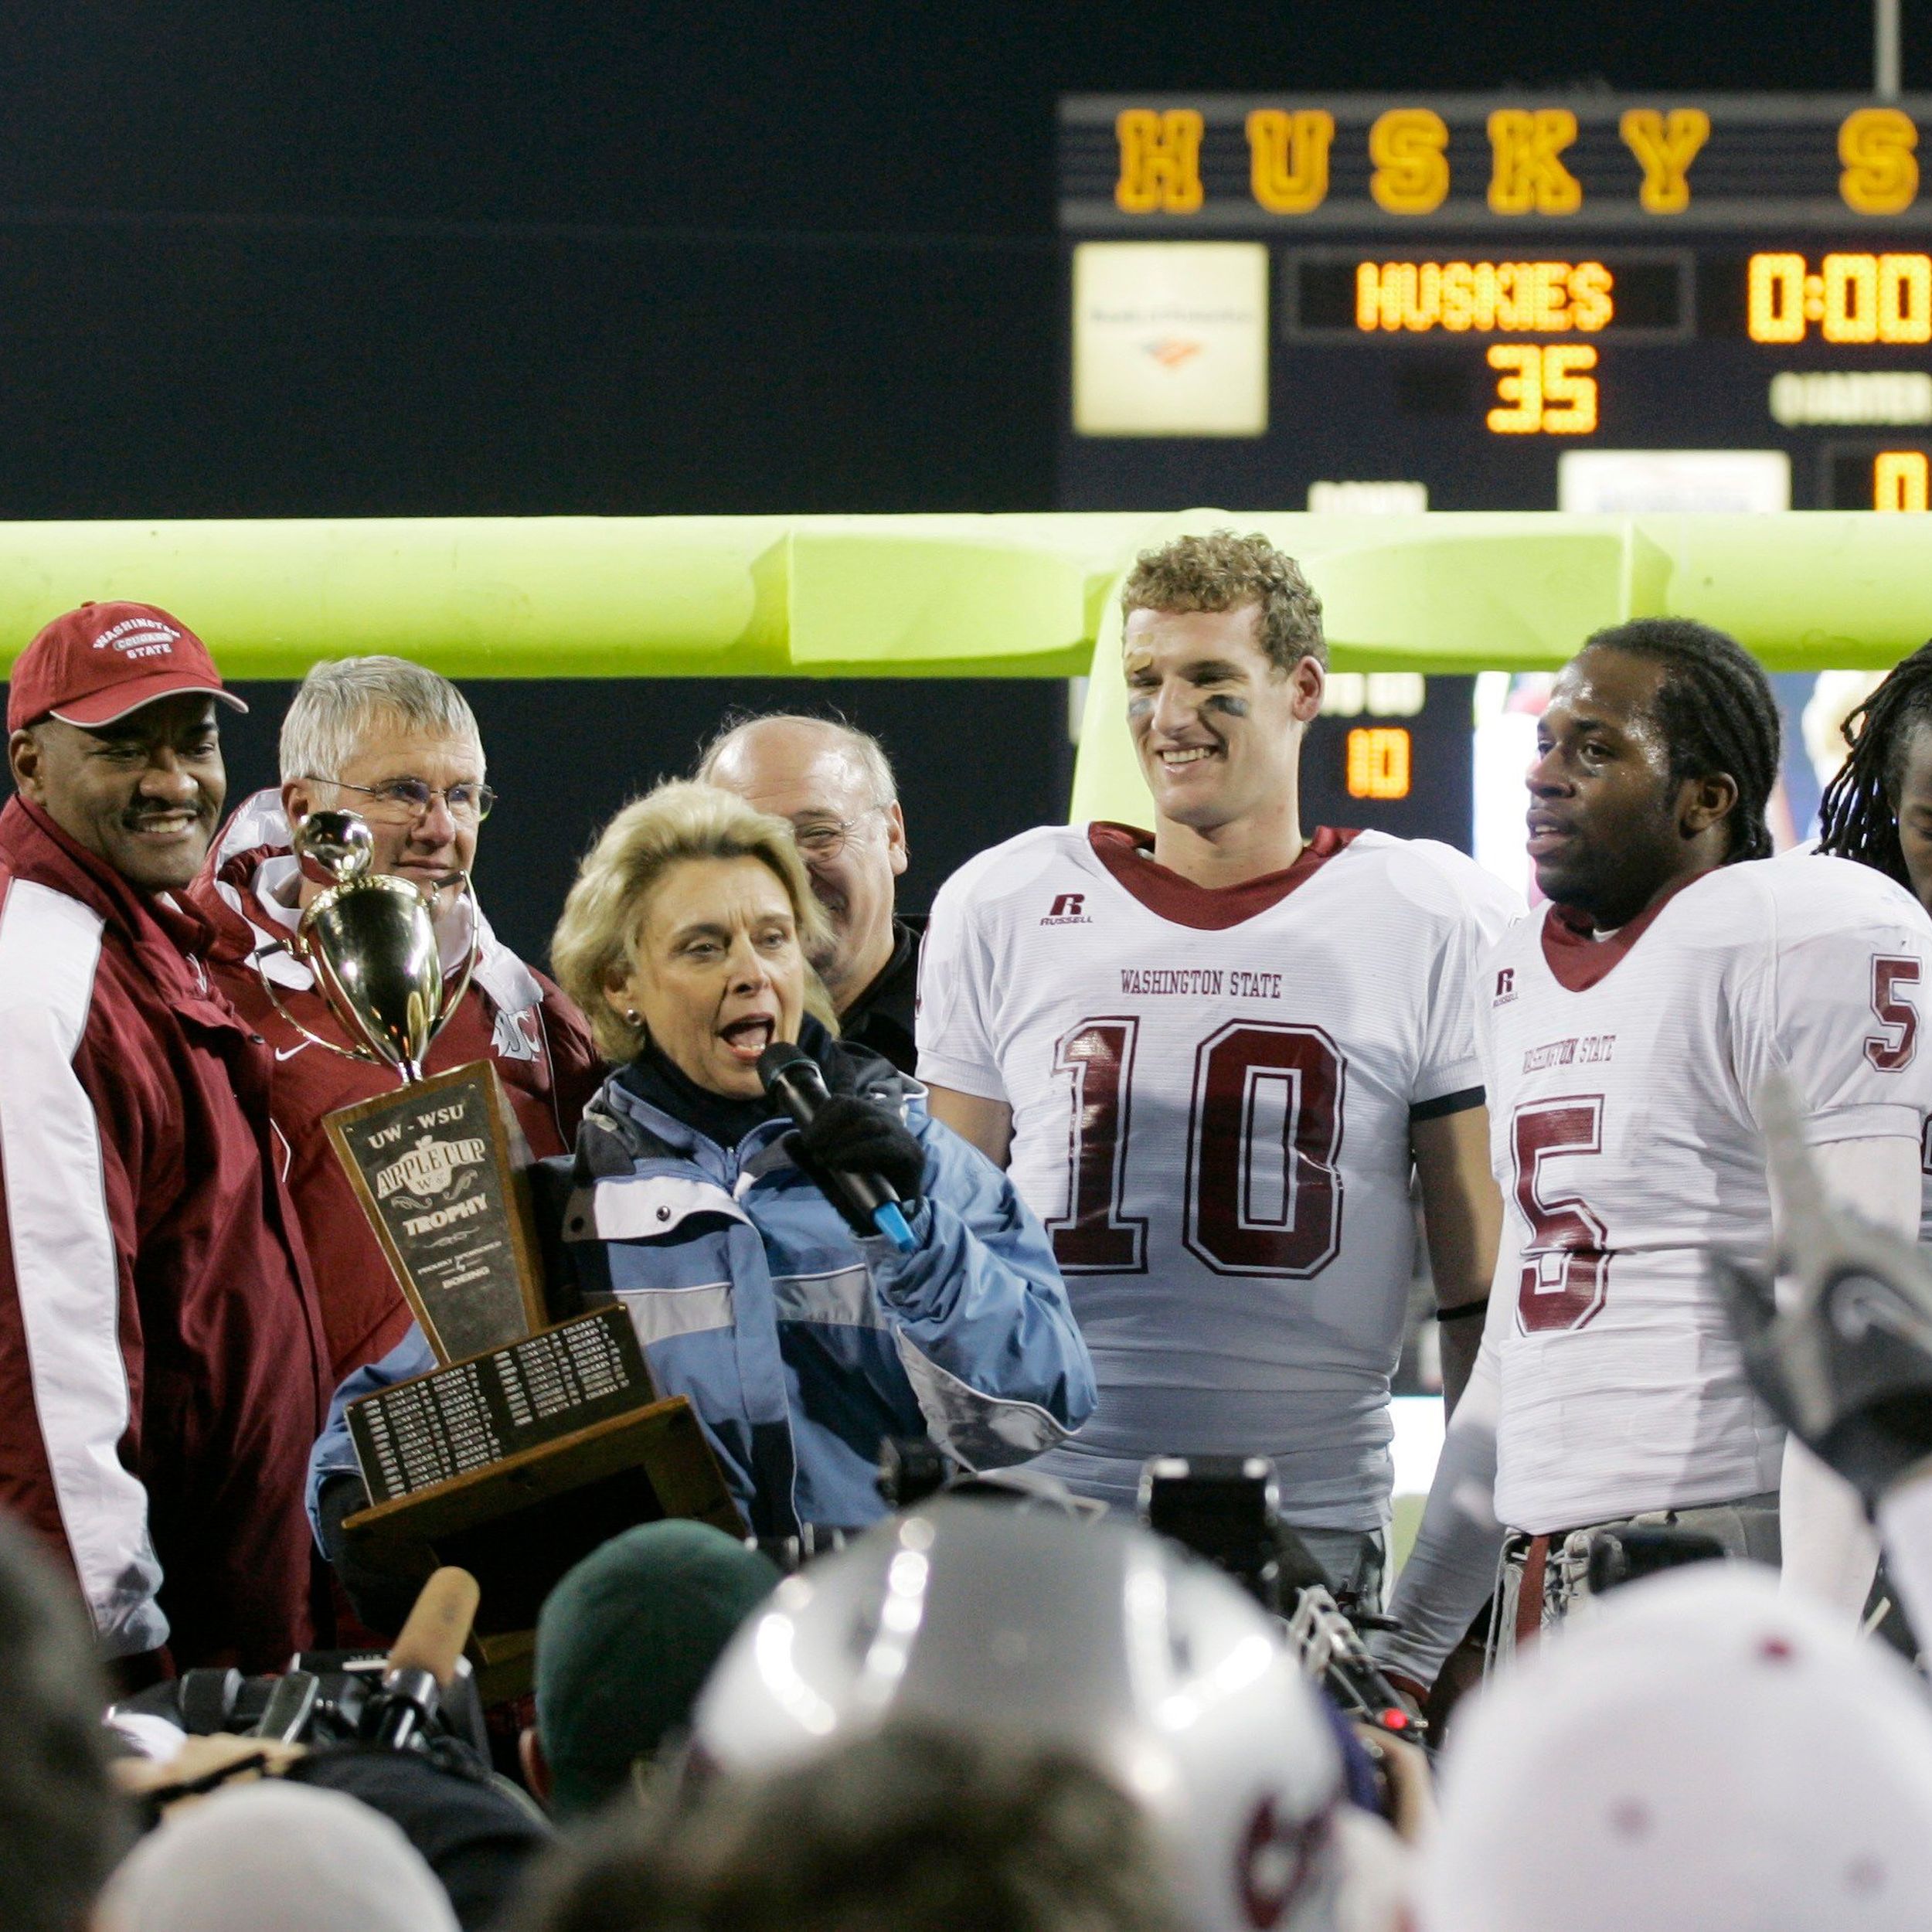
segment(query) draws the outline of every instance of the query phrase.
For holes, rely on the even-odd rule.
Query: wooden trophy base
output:
[[[639,1523],[675,1516],[706,1522],[738,1538],[746,1529],[687,1398],[656,1399],[627,1314],[608,1306],[537,1335],[385,1389],[350,1405],[348,1421],[372,1503],[345,1522],[345,1532],[391,1567],[458,1566],[476,1575],[482,1592],[471,1651],[486,1702],[515,1697],[530,1687],[534,1656],[530,1633],[543,1598],[570,1568],[611,1536]]]

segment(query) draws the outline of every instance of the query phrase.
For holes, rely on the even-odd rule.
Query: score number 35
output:
[[[1497,388],[1499,406],[1486,413],[1487,428],[1496,434],[1584,434],[1594,432],[1598,425],[1598,384],[1595,376],[1583,372],[1597,366],[1597,350],[1590,345],[1498,344],[1487,350],[1488,365],[1499,372]]]

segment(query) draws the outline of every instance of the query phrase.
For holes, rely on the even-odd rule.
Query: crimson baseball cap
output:
[[[154,605],[126,601],[88,602],[53,620],[36,636],[12,667],[7,708],[7,729],[14,731],[51,714],[69,723],[89,728],[107,725],[160,698],[184,692],[205,693],[243,713],[248,706],[226,690],[206,646],[180,621]]]

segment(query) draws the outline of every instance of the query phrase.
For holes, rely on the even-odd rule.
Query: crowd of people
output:
[[[1932,1920],[1932,1717],[1910,1662],[1932,1604],[1932,1281],[1915,1248],[1932,1230],[1932,1055],[1918,1037],[1932,975],[1932,646],[1904,662],[1853,718],[1814,846],[1772,855],[1781,727],[1765,674],[1733,639],[1686,619],[1637,620],[1583,640],[1542,713],[1526,801],[1535,909],[1447,845],[1302,824],[1299,760],[1327,672],[1320,604],[1295,563],[1261,538],[1218,532],[1148,553],[1124,587],[1121,669],[1151,824],[1040,827],[976,856],[915,921],[895,905],[910,836],[883,748],[843,719],[728,718],[686,778],[657,784],[603,827],[566,889],[546,975],[492,933],[470,880],[494,798],[474,715],[447,679],[390,656],[317,664],[282,720],[280,786],[228,807],[218,719],[239,702],[188,625],[150,604],[88,604],[50,622],[15,665],[0,864],[0,1689],[15,1749],[0,1773],[0,1930],[513,1927],[530,1932],[1507,1932],[1560,1915],[1587,1928],[1898,1928]],[[425,1572],[376,1557],[349,1526],[371,1500],[349,1408],[439,1363],[323,1124],[394,1081],[359,1058],[299,937],[323,891],[297,835],[320,811],[363,821],[373,869],[420,889],[456,1005],[425,1066],[491,1065],[537,1168],[551,1311],[621,1308],[659,1396],[685,1399],[740,1525],[643,1522],[580,1555],[543,1597],[526,1699],[334,1743],[240,1724],[232,1672],[273,1678],[300,1656],[396,1649]],[[1151,1458],[1263,1471],[1284,1539],[1365,1631],[1395,1701],[1377,1725],[1346,1719],[1251,1593],[1134,1521]],[[1391,1588],[1389,1399],[1419,1238],[1434,1284],[1450,1430],[1416,1546]],[[767,1092],[761,1060],[795,1046],[828,1095],[802,1125]],[[936,1498],[893,1497],[879,1471],[917,1447],[952,1480]],[[883,1181],[904,1211],[895,1234],[843,1181]],[[467,1665],[429,1697],[467,1709]]]

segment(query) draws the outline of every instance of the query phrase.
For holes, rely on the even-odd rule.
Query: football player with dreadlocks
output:
[[[1868,865],[1909,889],[1932,911],[1932,643],[1900,662],[1843,724],[1849,756],[1825,791],[1821,806],[1820,851]]]
[[[1920,995],[1932,988],[1932,930],[1907,893],[1871,870],[1827,858],[1772,862],[1765,815],[1780,762],[1779,716],[1762,669],[1731,638],[1689,620],[1658,618],[1599,631],[1556,679],[1529,773],[1529,849],[1549,906],[1512,928],[1484,960],[1478,994],[1479,1050],[1507,1223],[1478,1366],[1451,1428],[1419,1542],[1393,1605],[1405,1629],[1383,1648],[1395,1668],[1425,1685],[1489,1594],[1506,1527],[1515,1633],[1529,1635],[1568,1601],[1572,1533],[1662,1522],[1704,1531],[1735,1555],[1778,1561],[1781,1524],[1787,1577],[1858,1608],[1875,1560],[1855,1498],[1801,1448],[1787,1464],[1777,1419],[1753,1390],[1705,1264],[1707,1250],[1763,1251],[1773,1215],[1758,1101],[1768,1075],[1784,1073],[1798,1088],[1805,1134],[1833,1189],[1873,1219],[1908,1229],[1917,1216],[1920,1134],[1932,1091],[1932,1046],[1921,1049]]]
[[[1932,912],[1932,642],[1902,661],[1844,722],[1843,732],[1850,750],[1845,764],[1825,790],[1821,805],[1820,851],[1867,865],[1906,887]],[[1932,1243],[1932,1128],[1922,1145],[1923,1189],[1920,1241]]]

